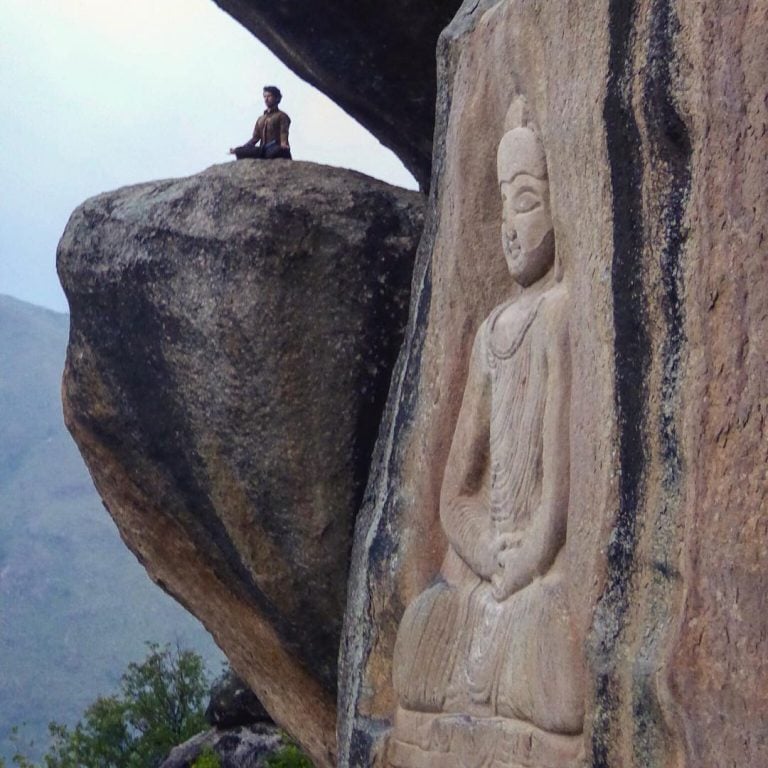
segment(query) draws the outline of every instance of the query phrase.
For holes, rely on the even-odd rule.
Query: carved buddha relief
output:
[[[497,171],[502,203],[502,247],[511,276],[523,291],[494,309],[481,325],[475,337],[464,393],[441,488],[440,517],[450,545],[437,581],[408,607],[400,624],[393,661],[397,711],[387,753],[389,764],[401,768],[424,766],[526,766],[569,768],[580,764],[583,720],[582,654],[572,635],[565,585],[568,579],[564,549],[567,533],[569,489],[569,431],[570,371],[567,285],[556,254],[545,152],[534,126],[527,123],[524,100],[518,99],[508,112],[506,129],[497,151]]]

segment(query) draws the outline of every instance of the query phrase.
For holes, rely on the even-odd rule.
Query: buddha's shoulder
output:
[[[542,296],[542,309],[546,312],[554,312],[561,311],[567,305],[568,299],[568,290],[566,284],[561,281],[551,286]]]
[[[538,324],[540,334],[546,338],[546,348],[556,348],[561,349],[568,344],[571,311],[567,287],[560,282],[545,294],[539,312]]]

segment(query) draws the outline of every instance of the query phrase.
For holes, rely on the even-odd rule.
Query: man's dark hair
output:
[[[278,104],[282,98],[282,94],[279,88],[275,86],[269,85],[263,86],[263,92],[268,92],[274,95]]]

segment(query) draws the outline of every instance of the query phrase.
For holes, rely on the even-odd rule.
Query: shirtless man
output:
[[[259,159],[291,158],[288,136],[290,124],[290,119],[288,115],[280,110],[278,106],[282,98],[281,91],[275,86],[265,86],[263,90],[263,98],[266,109],[256,122],[252,137],[248,142],[241,146],[229,149],[229,154],[234,154],[238,160],[246,158]]]

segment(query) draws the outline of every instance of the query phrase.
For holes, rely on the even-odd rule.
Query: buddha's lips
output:
[[[511,238],[508,234],[504,233],[502,243],[505,256],[512,261],[517,260],[521,254],[521,248],[517,238]]]

